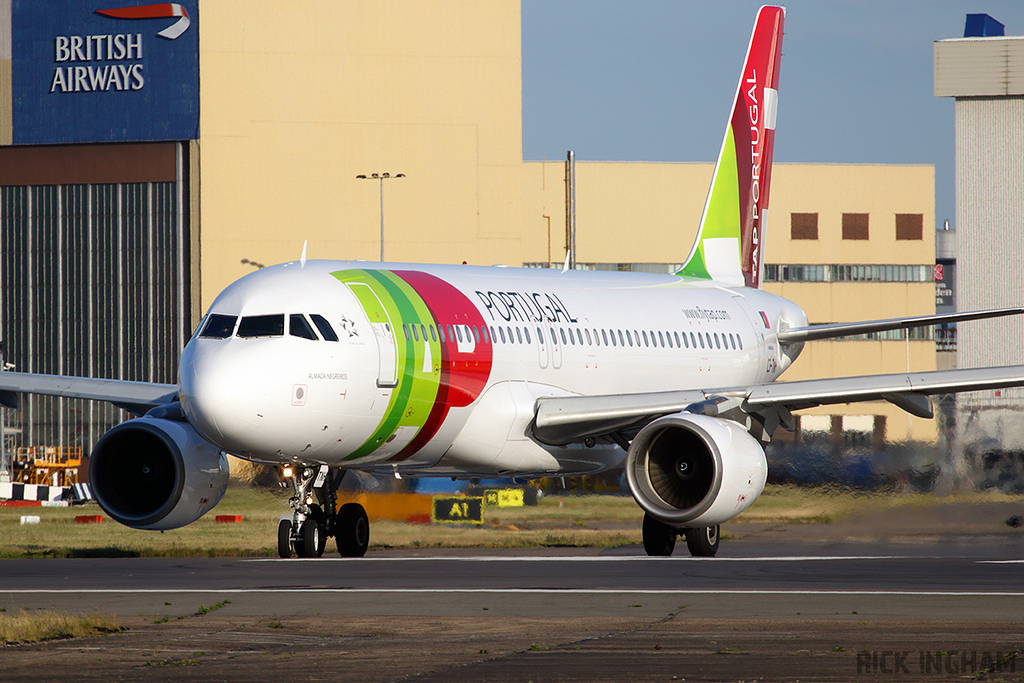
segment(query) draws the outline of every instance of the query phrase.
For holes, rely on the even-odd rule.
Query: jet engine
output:
[[[147,416],[125,422],[111,429],[99,440],[90,458],[89,476],[92,490],[100,506],[110,517],[124,525],[138,529],[164,530],[182,527],[196,520],[215,506],[223,496],[229,480],[229,469],[226,456],[219,449],[202,439],[186,421]]]
[[[645,426],[632,441],[626,458],[626,472],[629,488],[640,507],[656,519],[678,527],[708,527],[717,525],[737,515],[753,503],[763,490],[767,474],[767,464],[763,447],[741,425],[725,419],[683,412],[662,417]]]

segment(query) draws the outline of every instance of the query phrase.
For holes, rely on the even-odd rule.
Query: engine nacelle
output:
[[[767,464],[763,448],[742,426],[732,421],[698,414],[680,413],[660,418],[645,426],[632,441],[627,455],[626,472],[629,488],[640,507],[657,519],[677,527],[705,527],[717,525],[737,515],[753,503],[763,490],[767,474]]]
[[[192,523],[215,506],[223,496],[229,480],[229,468],[226,456],[219,449],[202,439],[187,422],[150,417],[144,417],[123,423],[111,429],[99,440],[90,458],[89,476],[92,490],[100,506],[110,517],[124,525],[138,529],[164,530],[178,528]]]

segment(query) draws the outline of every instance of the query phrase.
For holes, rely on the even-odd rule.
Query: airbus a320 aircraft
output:
[[[792,410],[833,403],[887,399],[915,416],[931,417],[931,394],[1024,385],[1024,366],[842,378],[776,383],[809,340],[1017,313],[1022,309],[812,326],[798,305],[759,289],[775,129],[784,10],[766,6],[759,11],[695,244],[680,272],[670,275],[303,260],[262,269],[235,282],[218,296],[181,355],[178,386],[0,372],[0,404],[14,405],[19,391],[112,401],[143,417],[118,424],[101,438],[91,455],[90,478],[97,501],[111,518],[136,529],[170,529],[190,524],[216,506],[228,483],[227,454],[293,469],[292,513],[279,523],[279,554],[318,557],[332,535],[342,556],[364,555],[370,529],[364,509],[356,503],[336,508],[336,492],[344,474],[352,469],[397,476],[503,477],[572,476],[625,467],[629,489],[644,512],[643,542],[650,555],[670,555],[680,534],[693,555],[714,556],[719,544],[719,525],[746,509],[761,493],[768,473],[763,445],[780,426],[792,426]]]

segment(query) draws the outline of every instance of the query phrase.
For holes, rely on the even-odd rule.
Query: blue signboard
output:
[[[45,144],[130,141],[159,141],[199,139],[199,31],[198,0],[177,3],[131,4],[125,0],[14,0],[11,11],[13,143],[18,144]]]

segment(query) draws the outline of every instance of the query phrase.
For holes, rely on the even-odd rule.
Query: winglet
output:
[[[300,268],[304,268],[307,258],[307,253],[308,239],[304,241],[302,252],[300,258]]]
[[[779,73],[785,9],[766,6],[760,9],[756,19],[733,107],[705,206],[696,240],[684,265],[677,274],[718,281],[735,286],[760,287],[764,242],[763,228],[767,213],[778,94]]]

